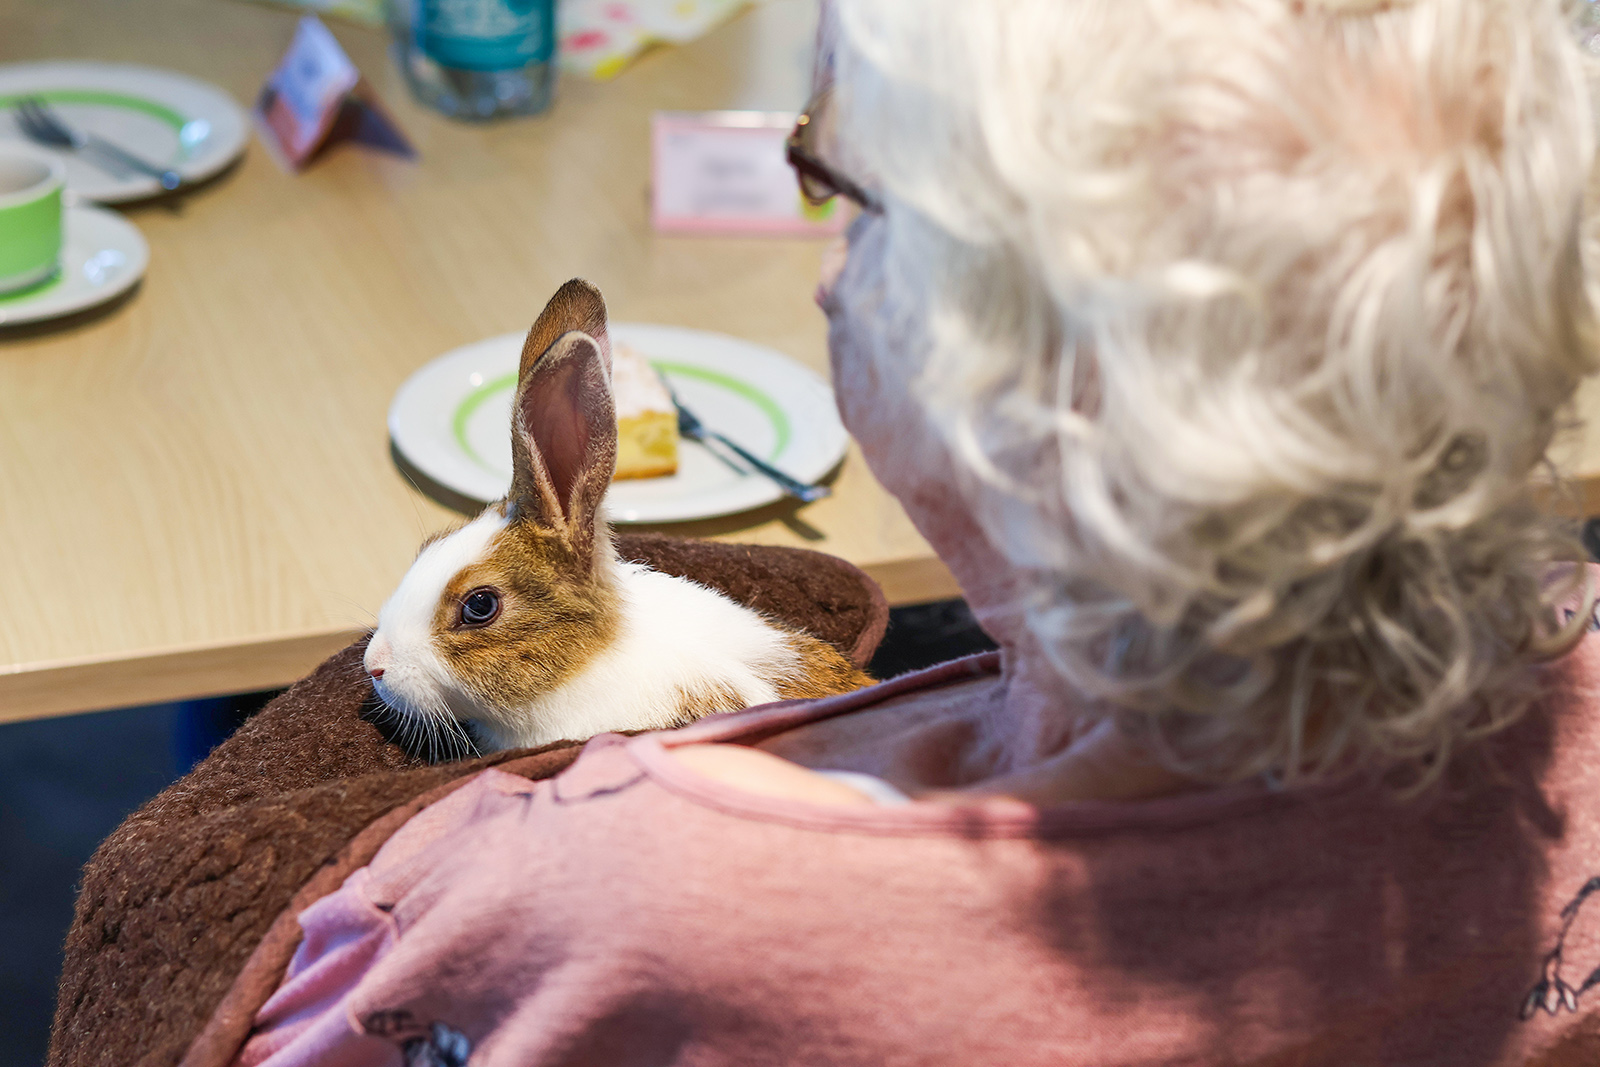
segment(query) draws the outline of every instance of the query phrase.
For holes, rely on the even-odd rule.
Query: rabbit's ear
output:
[[[603,366],[609,378],[611,367],[611,347],[607,329],[607,313],[604,299],[596,287],[584,280],[575,278],[562,285],[552,297],[528,333],[522,351],[519,366],[519,381],[525,383],[533,367],[561,336],[572,331],[580,331],[596,341],[603,358]]]
[[[573,331],[561,335],[530,364],[525,359],[514,403],[512,423],[513,482],[507,499],[508,517],[513,523],[530,522],[557,533],[573,550],[580,566],[587,570],[593,563],[599,509],[616,467],[617,427],[608,371],[599,344],[585,332]]]

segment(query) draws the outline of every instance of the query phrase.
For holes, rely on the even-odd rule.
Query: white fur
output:
[[[607,731],[666,727],[675,723],[684,693],[716,688],[733,690],[747,707],[779,699],[772,679],[799,667],[799,655],[788,637],[752,611],[703,586],[632,563],[620,563],[615,574],[621,596],[621,618],[616,641],[573,678],[516,713],[514,726],[474,715],[484,739],[496,748],[535,746],[563,739],[585,738]]]
[[[475,705],[474,697],[453,674],[432,644],[432,621],[446,586],[464,567],[485,559],[495,538],[508,524],[504,516],[491,507],[462,529],[425,547],[380,611],[377,629],[363,659],[369,672],[378,667],[385,672],[372,683],[380,698],[392,708],[432,719],[448,720],[458,707]]]

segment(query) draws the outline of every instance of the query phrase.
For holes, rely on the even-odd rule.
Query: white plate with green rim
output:
[[[121,215],[92,205],[66,205],[63,212],[63,244],[58,272],[36,287],[0,295],[0,327],[38,322],[84,311],[109,301],[130,289],[144,275],[149,259],[148,246],[140,231]]]
[[[839,420],[831,390],[817,375],[772,349],[718,333],[658,325],[612,323],[611,337],[642,352],[669,380],[682,401],[702,421],[794,477],[809,483],[820,479],[840,463],[849,438]],[[387,414],[390,437],[402,455],[427,477],[468,498],[485,502],[503,497],[511,480],[510,411],[524,334],[494,337],[444,354],[415,372],[399,389]],[[668,477],[614,481],[607,498],[608,517],[618,523],[670,523],[733,514],[781,500],[784,494],[771,481],[694,442],[679,439],[679,471]]]
[[[176,170],[186,182],[201,181],[223,170],[245,150],[250,130],[244,110],[220,88],[175,72],[132,65],[86,62],[0,63],[0,140],[26,140],[16,123],[14,103],[29,96],[43,99],[69,126],[99,136],[152,163]],[[101,169],[83,154],[55,150],[67,166],[67,187],[80,198],[110,204],[145,198],[163,192],[156,178],[132,172],[117,175]]]

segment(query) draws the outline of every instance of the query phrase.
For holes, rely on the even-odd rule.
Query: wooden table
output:
[[[132,298],[109,313],[59,330],[0,334],[0,721],[286,685],[367,627],[427,533],[459,517],[409,486],[392,462],[384,415],[398,384],[428,359],[465,342],[526,327],[557,284],[579,274],[602,286],[615,318],[716,329],[772,346],[825,373],[825,324],[810,299],[822,246],[811,240],[660,238],[647,226],[648,122],[652,110],[783,104],[747,98],[772,93],[774,65],[802,63],[807,43],[778,5],[685,47],[654,52],[609,84],[567,79],[549,116],[479,128],[455,123],[414,106],[398,79],[381,32],[336,24],[332,28],[420,149],[420,162],[339,147],[298,177],[285,174],[255,145],[231,174],[175,204],[130,210],[152,247],[150,274]],[[249,101],[289,39],[293,14],[229,0],[59,0],[0,0],[0,61],[88,57],[165,66],[210,80]],[[955,594],[953,581],[856,454],[849,455],[828,501],[679,530],[725,539],[820,548],[864,565],[899,603]]]

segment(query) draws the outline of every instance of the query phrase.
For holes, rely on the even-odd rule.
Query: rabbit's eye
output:
[[[501,606],[500,596],[492,589],[482,588],[469,592],[461,602],[460,618],[463,625],[480,626],[490,623],[498,616]]]

